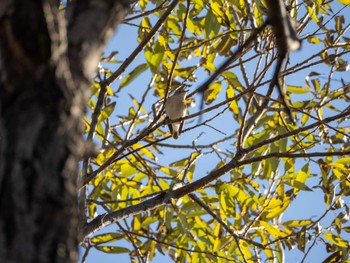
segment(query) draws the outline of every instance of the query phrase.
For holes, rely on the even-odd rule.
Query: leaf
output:
[[[316,44],[322,43],[322,42],[319,38],[315,37],[308,37],[307,39],[309,43]]]
[[[97,205],[94,203],[92,203],[88,205],[88,207],[89,217],[91,218],[95,217],[96,209],[97,209]]]
[[[213,12],[213,13],[217,18],[218,22],[222,22],[220,21],[222,20],[224,16],[222,4],[219,4],[218,2],[214,0],[210,0],[210,6]]]
[[[148,0],[140,0],[140,6],[142,10],[146,10],[145,9],[148,3]]]
[[[344,165],[350,164],[350,157],[343,157],[345,158],[341,158],[335,161],[335,163],[346,164]]]
[[[318,92],[320,89],[321,85],[319,79],[312,79],[311,81],[313,85],[315,91]]]
[[[344,240],[339,236],[336,236],[331,233],[326,233],[322,235],[325,237],[323,238],[325,238],[329,241],[335,245],[339,247],[346,248],[350,247],[349,246],[349,242]]]
[[[97,235],[95,236],[90,239],[90,243],[91,242],[95,244],[101,244],[118,240],[124,237],[124,235],[123,234],[113,233],[103,233],[105,234]]]
[[[98,118],[98,123],[99,123],[107,119],[113,112],[116,105],[116,102],[112,102],[103,109],[102,109],[99,117]]]
[[[171,169],[167,167],[163,167],[165,166],[161,167],[160,169],[162,172],[171,176],[174,177],[178,175],[178,172],[175,170]]]
[[[272,198],[268,203],[267,207],[265,208],[267,212],[264,216],[264,220],[269,220],[274,218],[278,216],[284,212],[287,209],[291,202],[291,199],[289,198],[285,198],[283,201],[279,199],[275,198]]]
[[[316,8],[313,8],[309,6],[306,6],[308,12],[313,20],[317,23],[319,22],[319,20],[316,13],[316,9],[315,11]]]
[[[138,151],[143,155],[145,155],[153,160],[157,159],[156,158],[154,154],[147,148],[146,147],[142,148],[144,145],[137,143],[135,144],[131,147],[135,150],[142,149]]]
[[[308,191],[314,191],[302,182],[296,180],[292,180],[290,183],[286,183],[288,184],[299,190]]]
[[[157,222],[158,218],[157,220],[157,217],[153,217],[149,216],[142,222],[142,226],[145,227],[146,227],[151,224],[155,222]]]
[[[212,103],[212,101],[216,100],[217,96],[221,90],[221,83],[219,82],[214,82],[209,88],[205,90],[204,94],[204,98],[205,102],[207,105]]]
[[[215,15],[213,14],[212,9],[209,9],[205,18],[205,22],[204,26],[205,30],[205,38],[209,39],[215,37],[218,33],[220,28],[220,24],[219,24]]]
[[[343,257],[342,254],[343,254],[342,251],[336,251],[336,252],[332,254],[323,261],[322,263],[334,263],[343,262],[341,261]]]
[[[339,2],[344,5],[349,5],[350,4],[349,0],[336,0]]]
[[[229,102],[229,107],[230,111],[232,111],[235,115],[239,114],[239,108],[238,104],[236,100],[232,100],[234,101]],[[229,99],[234,97],[235,95],[234,89],[230,84],[229,86],[226,90],[226,98]]]
[[[290,92],[296,94],[304,94],[309,92],[308,90],[300,86],[298,86],[286,85],[286,89]]]
[[[126,253],[130,253],[130,250],[127,248],[115,246],[95,246],[96,249],[103,252],[107,253],[116,254]]]
[[[181,35],[181,28],[174,17],[170,15],[169,18],[166,23],[166,27],[170,29],[175,35]]]
[[[309,119],[309,115],[307,114],[303,114],[302,116],[301,123],[303,127],[307,122]]]
[[[121,177],[128,177],[135,174],[135,173],[139,171],[133,166],[135,165],[130,164],[128,160],[119,160],[115,165],[116,170],[119,172]]]
[[[154,45],[153,46],[153,50],[148,49],[144,52],[146,60],[151,69],[152,72],[155,73],[157,72],[159,67],[163,60],[165,53],[165,47],[161,45],[159,41],[156,41]]]
[[[303,252],[305,251],[306,239],[305,230],[303,227],[303,231],[300,232],[297,237],[298,237],[298,249]]]
[[[314,222],[311,220],[289,220],[291,221],[287,221],[283,223],[283,225],[291,227],[299,227],[311,225]]]
[[[287,234],[278,229],[278,227],[271,225],[267,222],[263,221],[260,221],[260,223],[271,236],[276,239],[278,238],[282,238],[287,236]]]
[[[123,88],[130,84],[133,80],[134,80],[141,74],[150,67],[149,66],[149,65],[145,63],[140,65],[139,65],[133,70],[121,81],[120,88]]]

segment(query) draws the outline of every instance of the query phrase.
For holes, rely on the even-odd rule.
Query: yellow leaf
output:
[[[207,105],[208,104],[209,104],[217,98],[217,96],[221,90],[221,83],[217,82],[214,82],[204,93],[204,99]]]
[[[163,167],[160,168],[160,170],[164,173],[174,177],[177,176],[178,172],[177,174],[177,171],[163,166]]]
[[[345,158],[341,158],[335,161],[335,163],[346,164],[350,164],[350,158],[348,157],[343,157]]]
[[[95,244],[100,244],[114,241],[122,238],[123,236],[122,234],[114,233],[103,233],[105,234],[97,235],[95,236],[90,239],[91,242]]]
[[[146,155],[147,156],[153,160],[155,160],[156,156],[155,158],[154,154],[147,148],[142,148],[144,146],[144,145],[136,143],[137,144],[135,144],[131,147],[135,150],[137,150],[141,148],[143,149],[140,150],[140,151],[142,155]]]
[[[128,253],[131,251],[128,249],[123,247],[111,246],[94,246],[95,249],[102,251],[106,253],[118,254],[123,253]]]
[[[299,227],[311,225],[314,222],[311,220],[289,220],[291,221],[284,222],[283,225],[290,227]]]
[[[322,42],[319,38],[315,37],[311,37],[307,38],[308,42],[314,44],[318,44]]]
[[[299,86],[286,85],[286,88],[289,92],[297,94],[304,94],[310,92],[307,89]]]
[[[338,0],[338,2],[340,2],[342,4],[346,5],[350,5],[350,0]]]
[[[316,14],[316,12],[315,8],[313,8],[309,6],[306,7],[308,12],[313,20],[317,23],[319,22],[319,20]]]
[[[339,247],[346,248],[350,247],[349,246],[349,242],[346,241],[341,238],[341,237],[333,235],[332,233],[326,233],[322,235],[329,241],[335,245]]]
[[[239,108],[238,104],[236,100],[234,100],[228,103],[230,108],[229,109],[235,114],[239,114]],[[233,98],[235,96],[234,89],[231,85],[226,89],[226,96],[229,100],[229,98]]]
[[[287,234],[278,229],[278,227],[271,225],[267,222],[263,221],[260,221],[260,223],[270,235],[274,237],[275,239],[285,237],[287,236]]]

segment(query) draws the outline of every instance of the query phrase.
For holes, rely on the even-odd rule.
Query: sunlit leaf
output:
[[[216,100],[216,99],[218,95],[221,90],[221,84],[218,82],[214,82],[206,91],[205,89],[204,95],[204,99],[206,103],[206,104],[210,104],[212,101]]]
[[[110,104],[106,106],[106,107],[102,109],[100,115],[98,119],[98,122],[101,122],[109,117],[113,112],[116,105],[116,102],[114,102]]]
[[[315,44],[318,44],[322,42],[319,38],[315,37],[309,37],[307,38],[308,42]]]
[[[331,233],[326,233],[322,235],[324,236],[323,237],[327,239],[329,241],[335,245],[339,247],[346,248],[350,247],[349,246],[349,242],[343,239],[339,236],[334,235]]]
[[[128,253],[131,251],[127,248],[114,246],[96,246],[93,248],[95,248],[100,251],[107,253],[116,254]]]
[[[118,240],[122,238],[123,238],[124,235],[123,234],[115,233],[111,232],[113,233],[106,233],[98,235],[95,236],[90,239],[90,243],[91,242],[95,244],[101,244]]]
[[[276,239],[279,238],[286,237],[287,235],[277,227],[270,224],[264,221],[260,221],[261,226],[264,227],[267,232]]]
[[[140,6],[143,11],[146,7],[148,2],[148,1],[149,0],[140,0]]]
[[[163,60],[165,52],[165,47],[161,45],[159,41],[156,41],[152,48],[152,50],[148,49],[144,52],[146,60],[151,69],[153,73],[157,72],[158,69],[160,65]]]
[[[348,165],[350,164],[350,158],[348,157],[342,157],[344,158],[340,158],[335,161],[335,163],[343,164]]]
[[[299,86],[300,87],[296,86],[286,85],[286,88],[289,92],[297,94],[304,94],[310,92],[307,89]]]
[[[299,227],[311,225],[314,222],[310,220],[289,220],[291,221],[287,221],[283,223],[285,225],[291,227]]]
[[[342,4],[347,5],[349,5],[349,0],[336,0]]]

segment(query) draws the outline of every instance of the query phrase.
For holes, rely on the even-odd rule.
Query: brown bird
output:
[[[182,118],[186,115],[187,107],[185,100],[187,92],[183,87],[182,87],[166,100],[165,107],[165,112],[167,116],[170,120],[175,120],[181,118]],[[168,126],[173,138],[176,139],[178,138],[182,131],[183,126],[184,122],[182,119],[181,121],[168,124]]]

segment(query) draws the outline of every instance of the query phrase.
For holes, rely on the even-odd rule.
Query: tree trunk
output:
[[[77,258],[77,219],[75,182],[79,142],[81,134],[80,120],[83,110],[82,99],[78,100],[72,84],[67,77],[68,65],[62,42],[52,36],[59,32],[57,6],[51,6],[47,3],[42,5],[41,1],[14,1],[2,10],[0,33],[1,42],[0,117],[0,245],[0,258],[6,262],[74,262]],[[46,21],[50,14],[54,21]],[[63,53],[58,54],[59,47]]]
[[[85,62],[92,57],[83,56],[91,53],[97,60],[111,32],[126,12],[127,1],[102,1],[86,0],[82,8],[78,9],[80,1],[72,1],[72,14],[70,26],[76,33],[79,28],[79,22],[84,21],[84,15],[80,10],[90,14],[102,12],[107,22],[99,20],[98,27],[74,37],[71,44],[62,12],[58,11],[58,1],[34,1],[8,0],[0,2],[0,256],[1,262],[77,262],[78,241],[77,230],[78,224],[76,182],[77,164],[82,155],[86,153],[82,138],[82,120],[89,83],[87,78],[97,66]],[[88,45],[81,44],[88,39]],[[73,23],[78,16],[78,24]],[[89,26],[88,19],[84,25]],[[66,47],[71,47],[69,53]],[[116,11],[116,7],[123,7]],[[94,30],[100,33],[94,34]]]

